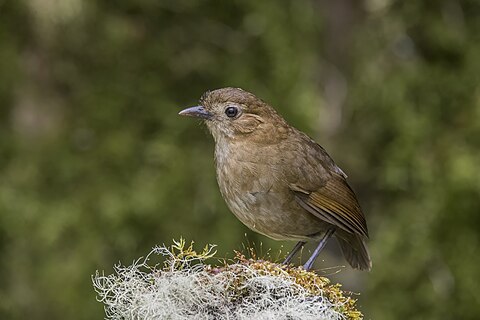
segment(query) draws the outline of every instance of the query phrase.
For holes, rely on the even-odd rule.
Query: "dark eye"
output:
[[[228,117],[232,118],[236,116],[237,116],[239,111],[237,107],[232,106],[225,108],[225,113],[227,116]]]

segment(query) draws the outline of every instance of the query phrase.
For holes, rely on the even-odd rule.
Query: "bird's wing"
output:
[[[365,219],[354,193],[343,177],[335,175],[330,179],[321,187],[315,190],[308,190],[297,184],[290,184],[290,189],[294,192],[296,201],[305,209],[317,217],[350,233],[363,235],[368,238],[368,232]]]

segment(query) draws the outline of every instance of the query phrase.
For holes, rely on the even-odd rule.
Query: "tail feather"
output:
[[[366,245],[365,240],[361,235],[355,234],[349,234],[345,233],[340,236],[336,237],[340,246],[342,251],[345,258],[352,267],[352,268],[362,270],[366,270],[370,271],[372,266],[371,259]]]

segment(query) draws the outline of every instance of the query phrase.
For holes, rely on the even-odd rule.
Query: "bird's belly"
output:
[[[289,188],[286,176],[283,167],[272,164],[268,157],[261,153],[249,154],[240,153],[241,148],[235,149],[229,148],[220,150],[217,142],[216,153],[216,163],[217,179],[222,195],[230,209],[239,220],[252,230],[277,240],[308,240],[317,237],[314,235],[325,231],[329,225],[308,212],[297,203],[294,195]]]
[[[238,193],[227,201],[228,206],[239,220],[252,230],[277,240],[306,240],[315,238],[318,233],[326,230],[327,224],[309,213],[298,205],[295,200],[293,195],[287,190],[280,192],[270,190],[268,191],[257,191]]]

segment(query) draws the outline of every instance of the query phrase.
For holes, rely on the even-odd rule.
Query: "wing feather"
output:
[[[368,232],[364,215],[363,214],[353,191],[343,178],[335,175],[330,179],[321,187],[316,190],[307,190],[296,184],[289,187],[295,194],[297,202],[305,209],[317,217],[342,229],[350,233],[363,235],[368,238]]]

